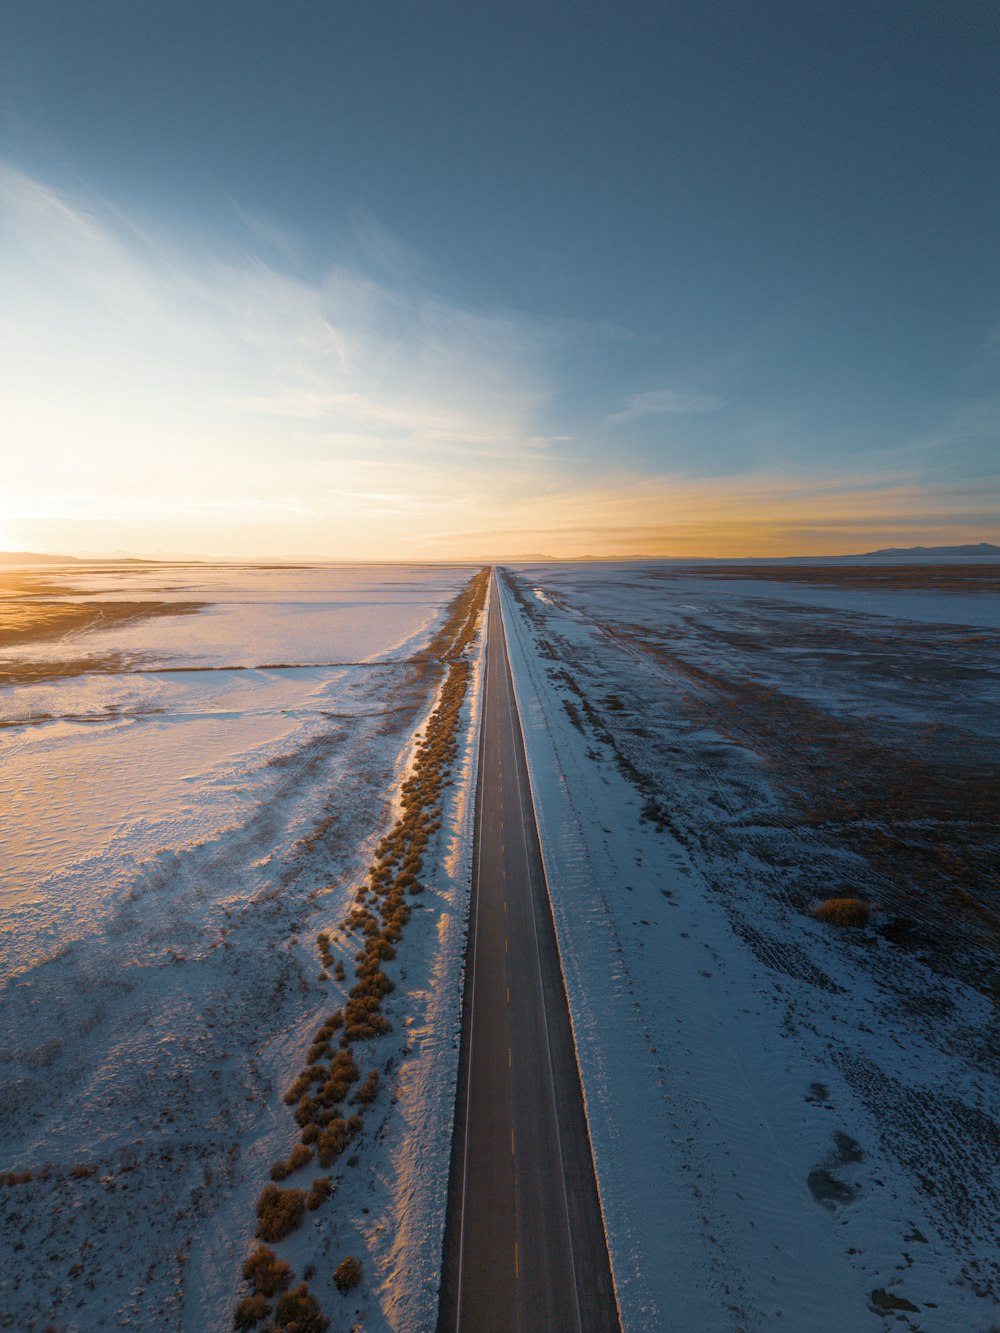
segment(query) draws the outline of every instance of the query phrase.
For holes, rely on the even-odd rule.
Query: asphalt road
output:
[[[438,1333],[617,1333],[619,1326],[567,1006],[540,852],[495,577],[490,602],[471,911],[463,1013],[462,1043],[443,1265]]]

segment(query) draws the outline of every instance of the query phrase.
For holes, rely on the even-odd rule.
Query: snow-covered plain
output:
[[[734,580],[657,564],[518,567],[501,595],[624,1328],[671,1333],[844,1333],[895,1326],[932,1333],[985,1333],[1000,1323],[1000,1160],[997,957],[1000,933],[996,812],[1000,719],[999,598],[996,593],[894,592]],[[879,906],[869,928],[836,930],[811,918],[814,904],[834,895],[860,896]]]
[[[0,1187],[0,1327],[185,1329],[197,1333],[229,1328],[256,1198],[271,1162],[288,1151],[296,1128],[280,1097],[315,1028],[341,1001],[341,987],[317,977],[316,932],[338,926],[388,819],[438,677],[419,658],[448,604],[473,571],[459,567],[260,569],[128,566],[43,572],[38,598],[204,604],[198,612],[142,618],[0,649],[9,684],[0,691],[0,797],[4,812],[4,863],[0,886],[0,976],[4,1021],[0,1093],[0,1170],[33,1173],[31,1182]],[[305,1254],[322,1255],[343,1237],[370,1260],[371,1327],[406,1327],[391,1310],[427,1309],[435,1294],[434,1208],[443,1223],[468,846],[476,698],[469,698],[463,762],[439,835],[440,871],[409,928],[415,940],[394,1007],[408,1023],[380,1054],[398,1071],[399,1089],[385,1116],[404,1117],[332,1204],[310,1219]],[[363,1213],[375,1200],[388,1214],[407,1196],[411,1205],[390,1229]],[[416,1163],[406,1144],[406,1126],[441,1150]],[[329,1296],[331,1263],[312,1285]]]

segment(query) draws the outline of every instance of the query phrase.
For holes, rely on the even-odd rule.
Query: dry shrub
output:
[[[324,1333],[329,1327],[329,1320],[324,1317],[316,1300],[309,1292],[307,1284],[303,1282],[298,1287],[282,1296],[278,1301],[275,1310],[275,1320],[281,1329],[294,1329],[296,1333]]]
[[[256,1293],[269,1297],[288,1288],[291,1278],[291,1270],[288,1263],[277,1258],[273,1251],[267,1246],[259,1246],[245,1262],[242,1271],[243,1278],[252,1284]]]
[[[312,1154],[311,1148],[300,1142],[293,1147],[287,1159],[276,1162],[270,1168],[271,1179],[275,1181],[284,1179],[307,1164],[311,1160]]]
[[[234,1330],[249,1330],[253,1328],[270,1314],[270,1307],[262,1294],[252,1294],[243,1298],[237,1306],[234,1317]]]
[[[335,1118],[320,1135],[317,1141],[317,1153],[319,1161],[321,1167],[326,1168],[332,1165],[335,1160],[345,1149],[349,1140],[349,1134],[346,1123],[342,1118]]]
[[[81,1164],[73,1167],[70,1172],[71,1177],[75,1179],[81,1179],[91,1177],[95,1175],[97,1171],[97,1166],[92,1164],[86,1165]]]
[[[379,1078],[377,1069],[372,1069],[367,1076],[364,1082],[355,1095],[355,1101],[359,1103],[369,1104],[375,1100],[377,1093]]]
[[[293,1171],[301,1169],[304,1166],[311,1160],[312,1153],[310,1148],[300,1143],[294,1146],[289,1155],[288,1161],[290,1166]]]
[[[311,1079],[303,1072],[298,1075],[283,1095],[283,1100],[286,1105],[293,1105],[299,1101],[310,1087]]]
[[[304,1097],[299,1103],[295,1112],[295,1119],[300,1127],[304,1128],[306,1124],[317,1120],[319,1111],[319,1104],[317,1100],[311,1097]]]
[[[314,1178],[307,1201],[308,1210],[315,1211],[331,1194],[333,1188],[331,1178],[327,1176]]]
[[[269,1242],[280,1241],[297,1229],[303,1219],[306,1201],[305,1191],[297,1189],[280,1189],[273,1184],[265,1187],[258,1199],[257,1210],[258,1223],[256,1233],[257,1238]]]
[[[343,1259],[334,1272],[333,1276],[335,1284],[340,1292],[344,1294],[356,1287],[361,1280],[362,1270],[360,1261],[354,1257],[348,1256]]]
[[[814,908],[812,914],[816,919],[829,924],[844,927],[862,927],[868,925],[871,909],[866,901],[856,898],[832,898]]]

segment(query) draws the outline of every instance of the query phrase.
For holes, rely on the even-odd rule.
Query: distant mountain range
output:
[[[53,564],[74,563],[78,562],[76,557],[66,556],[57,556],[28,552],[0,552],[0,564]]]
[[[974,558],[982,560],[1000,560],[1000,546],[986,542],[949,546],[918,546],[906,548],[884,548],[865,553],[839,556],[745,557],[739,559],[711,557],[656,557],[640,554],[630,556],[604,557],[588,556],[578,557],[576,562],[593,562],[628,563],[669,558],[670,563],[718,564],[723,563],[835,563],[842,561],[877,559],[892,560],[950,558]],[[168,557],[94,557],[86,558],[29,552],[0,552],[0,565],[60,565],[72,563],[110,563],[121,564],[193,562],[198,558]],[[563,563],[558,557],[526,553],[493,562],[504,564],[533,563]],[[481,559],[470,557],[468,561],[443,563],[479,563]],[[316,560],[295,563],[320,564],[328,562]],[[281,565],[287,561],[274,561]]]
[[[885,548],[866,553],[864,557],[937,556],[984,556],[991,559],[1000,558],[1000,546],[985,542],[974,544],[926,547],[920,546],[905,548]]]

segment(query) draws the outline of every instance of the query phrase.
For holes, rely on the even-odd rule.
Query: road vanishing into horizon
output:
[[[619,1323],[567,1003],[543,867],[509,662],[496,571],[491,581],[460,1064],[443,1263],[438,1333],[619,1333]]]

